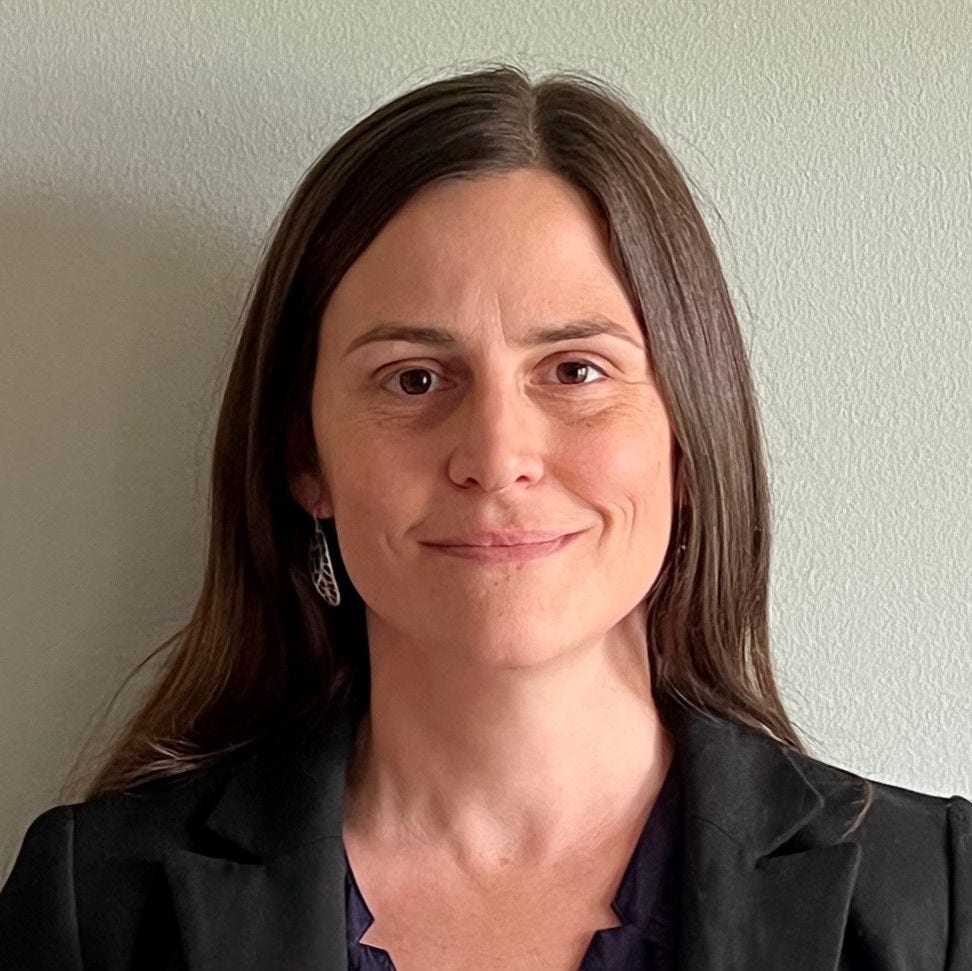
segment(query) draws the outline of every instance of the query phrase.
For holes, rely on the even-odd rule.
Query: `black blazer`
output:
[[[156,971],[346,971],[345,866],[341,834],[344,776],[353,732],[346,720],[327,725],[304,718],[205,769],[81,803],[54,807],[33,821],[0,898],[0,967],[28,971],[88,969]],[[874,803],[860,828],[844,841],[840,837],[859,805],[852,777],[835,766],[795,754],[760,732],[665,701],[662,712],[678,746],[685,802],[679,967],[693,971],[970,971],[972,967],[972,803],[958,796],[937,797],[877,782]]]

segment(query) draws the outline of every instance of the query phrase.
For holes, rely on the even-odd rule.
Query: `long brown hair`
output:
[[[212,466],[208,557],[200,597],[189,622],[147,658],[168,649],[161,672],[109,749],[109,756],[84,795],[89,797],[206,764],[304,711],[362,714],[369,698],[369,669],[363,605],[343,569],[331,521],[324,525],[343,597],[340,607],[328,607],[311,587],[306,563],[312,520],[289,492],[289,476],[316,463],[308,413],[320,319],[332,289],[381,228],[418,189],[437,180],[474,177],[530,167],[551,171],[589,194],[607,227],[611,256],[644,332],[651,370],[668,409],[676,444],[675,507],[669,545],[662,568],[645,601],[653,692],[764,731],[795,751],[808,754],[783,706],[773,675],[768,634],[769,496],[758,413],[745,348],[714,245],[678,166],[659,139],[612,85],[585,72],[561,72],[532,84],[519,68],[501,64],[419,86],[379,108],[344,133],[309,169],[279,219],[244,309],[243,324],[219,415]]]

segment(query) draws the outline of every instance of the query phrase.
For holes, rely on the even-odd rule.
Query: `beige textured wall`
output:
[[[972,177],[972,7],[964,0],[725,0],[649,2],[302,0],[8,2],[0,4],[0,531],[0,865],[5,874],[29,820],[53,802],[92,711],[114,691],[126,671],[185,621],[200,583],[208,454],[219,387],[231,352],[232,332],[262,235],[306,167],[329,141],[374,106],[412,85],[492,59],[513,59],[535,74],[565,66],[597,71],[629,92],[693,176],[720,247],[749,339],[769,444],[776,531],[772,610],[780,681],[795,718],[819,756],[886,781],[941,794],[972,794],[972,619],[969,594],[972,575],[972,366],[970,316]]]

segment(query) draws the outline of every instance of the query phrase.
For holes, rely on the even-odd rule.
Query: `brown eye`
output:
[[[597,380],[593,381],[584,380],[592,373],[595,372],[605,375],[604,371],[596,365],[584,360],[576,360],[563,362],[557,366],[560,374],[567,377],[566,384],[586,384],[597,383]]]
[[[405,393],[409,395],[420,395],[431,386],[431,372],[423,368],[412,368],[399,372],[398,378],[398,384]]]

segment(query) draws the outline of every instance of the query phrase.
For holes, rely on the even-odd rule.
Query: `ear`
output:
[[[333,516],[333,507],[328,494],[318,474],[310,471],[301,471],[289,479],[290,491],[294,498],[309,514],[318,518],[329,518]]]

